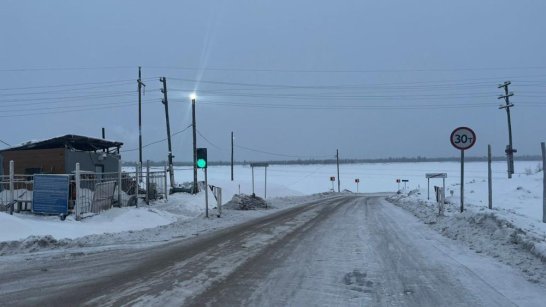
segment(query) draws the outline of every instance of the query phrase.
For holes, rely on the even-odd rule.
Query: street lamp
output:
[[[196,126],[195,107],[196,95],[197,94],[193,93],[189,95],[192,102],[192,119],[193,141],[193,182],[192,193],[195,194],[198,192],[197,183],[197,168],[196,164],[197,160],[197,154],[196,133]]]

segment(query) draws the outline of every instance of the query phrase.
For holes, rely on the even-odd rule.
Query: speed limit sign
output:
[[[473,130],[467,127],[459,127],[454,130],[451,134],[450,140],[452,145],[456,148],[460,150],[465,150],[471,148],[475,144],[476,140],[476,135]]]

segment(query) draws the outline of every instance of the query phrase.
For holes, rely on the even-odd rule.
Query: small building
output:
[[[9,161],[14,160],[15,174],[28,174],[28,175],[41,173],[48,174],[69,174],[75,171],[75,167],[76,163],[80,163],[80,169],[84,171],[97,172],[101,173],[108,172],[117,172],[120,161],[120,148],[124,143],[76,135],[66,135],[42,141],[37,141],[29,142],[19,146],[0,150],[0,174],[9,175]]]

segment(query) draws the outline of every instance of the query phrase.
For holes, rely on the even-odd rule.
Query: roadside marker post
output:
[[[356,178],[355,181],[357,189],[357,193],[359,193],[359,182],[360,182],[359,178]]]
[[[336,176],[335,178],[335,176],[331,176],[330,179],[330,180],[332,184],[332,189],[331,189],[333,193],[335,191],[334,184]]]
[[[543,223],[546,223],[546,169],[545,171],[546,163],[546,149],[545,142],[541,142],[542,157],[543,161],[542,167],[543,175]]]
[[[467,127],[459,127],[454,129],[450,137],[451,144],[457,149],[459,149],[461,153],[461,184],[460,207],[461,214],[464,210],[464,151],[470,148],[475,144],[476,140],[476,135],[473,130]]]

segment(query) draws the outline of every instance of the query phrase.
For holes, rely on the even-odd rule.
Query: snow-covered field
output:
[[[36,216],[29,214],[16,214],[12,216],[0,212],[0,242],[22,240],[30,236],[51,236],[53,240],[72,239],[93,235],[134,232],[180,222],[187,224],[202,223],[205,208],[203,192],[198,195],[178,194],[169,196],[168,201],[161,200],[149,206],[142,205],[137,208],[115,208],[99,215],[76,221],[70,216],[63,222],[57,217]],[[385,163],[363,164],[342,164],[340,168],[342,190],[356,191],[355,179],[360,178],[359,192],[395,192],[398,188],[397,179],[407,179],[406,192],[417,189],[421,194],[415,194],[407,200],[426,203],[427,193],[427,181],[424,173],[439,172],[446,172],[447,200],[454,204],[451,211],[455,212],[459,199],[460,166],[458,162],[428,163]],[[546,235],[546,226],[542,222],[542,172],[536,172],[539,162],[516,162],[516,173],[512,179],[507,179],[504,162],[494,162],[493,167],[493,213],[499,217],[509,221],[518,227],[539,237]],[[280,209],[312,198],[306,197],[298,199],[293,197],[327,192],[333,188],[329,178],[336,175],[336,165],[294,165],[290,166],[272,165],[267,170],[267,199],[274,199],[273,205]],[[252,175],[250,167],[235,166],[235,181],[230,181],[230,166],[208,168],[209,184],[223,188],[223,203],[227,202],[237,193],[252,194]],[[483,162],[466,163],[465,174],[465,203],[470,212],[483,212],[487,206],[487,164]],[[237,213],[244,217],[234,217],[234,212],[227,212],[225,219],[215,219],[200,226],[204,229],[208,227],[218,227],[267,213]],[[258,196],[264,196],[264,168],[255,168],[255,191]],[[175,173],[177,183],[192,180],[192,171],[187,169],[177,169]],[[431,180],[431,199],[434,198],[433,185],[441,185],[441,180]],[[215,207],[213,198],[210,194],[210,208]],[[203,180],[203,173],[199,170],[199,180]],[[337,182],[333,185],[337,191]],[[402,182],[400,188],[405,188]],[[429,205],[434,206],[432,200]],[[449,191],[453,191],[452,197]]]

